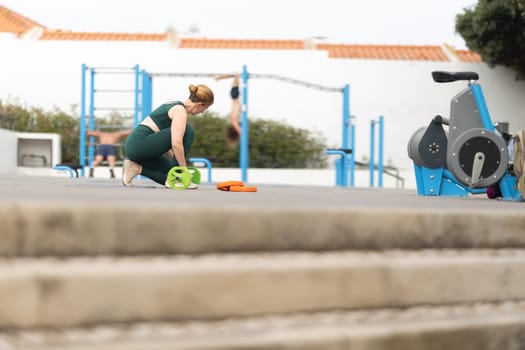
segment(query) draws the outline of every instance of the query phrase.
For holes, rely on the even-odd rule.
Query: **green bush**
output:
[[[250,120],[249,129],[249,141],[250,167],[259,168],[323,168],[327,166],[327,157],[323,151],[327,148],[324,138],[307,130],[293,127],[281,122],[259,119]],[[239,147],[228,146],[225,140],[225,132],[228,126],[228,119],[206,111],[202,116],[195,117],[190,115],[189,122],[194,126],[196,133],[196,138],[190,152],[190,156],[210,157],[214,159],[214,165],[218,167],[239,167]]]
[[[249,149],[250,155],[250,167],[265,168],[322,168],[327,166],[327,157],[324,152],[326,148],[325,141],[320,135],[314,134],[307,130],[295,128],[282,122],[255,119],[250,121]],[[61,135],[62,145],[62,162],[75,164],[79,163],[79,117],[56,108],[52,111],[46,112],[39,108],[22,106],[18,103],[4,103],[0,99],[0,128],[21,132],[40,132],[57,133]],[[207,112],[200,116],[189,116],[188,121],[195,127],[196,137],[189,155],[191,157],[208,157],[213,159],[214,167],[239,167],[239,147],[232,147],[227,144],[225,138],[225,131],[228,126],[228,118],[219,116],[212,112]],[[129,121],[129,117],[113,113],[104,118],[97,118],[95,123],[98,129],[105,131],[112,131],[116,128],[125,128]]]

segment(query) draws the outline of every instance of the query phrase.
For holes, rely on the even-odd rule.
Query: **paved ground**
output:
[[[482,195],[463,198],[421,197],[411,190],[263,185],[259,185],[257,193],[238,193],[218,191],[215,184],[204,184],[196,190],[171,190],[154,184],[148,180],[136,180],[133,187],[123,187],[119,180],[103,179],[47,177],[0,177],[0,240],[0,256],[27,256],[113,254],[201,254],[210,252],[275,251],[305,250],[316,251],[354,249],[521,248],[525,248],[525,203],[491,200]]]
[[[135,180],[133,187],[123,187],[118,179],[102,179],[49,177],[9,176],[0,176],[0,203],[9,204],[23,204],[44,202],[50,204],[65,204],[73,206],[96,205],[126,206],[135,204],[139,207],[154,205],[184,204],[197,208],[214,206],[223,208],[240,206],[255,209],[284,207],[297,209],[338,208],[380,209],[384,210],[393,209],[451,211],[483,211],[505,213],[514,212],[525,213],[525,203],[496,200],[490,200],[484,195],[470,196],[466,198],[424,197],[418,196],[414,190],[404,190],[368,188],[351,188],[249,184],[258,186],[258,193],[234,193],[218,191],[214,183],[203,183],[199,189],[179,191],[166,189],[148,180]]]
[[[0,176],[0,276],[1,314],[5,323],[8,315],[24,324],[37,316],[24,318],[19,312],[35,312],[43,326],[57,319],[66,324],[67,317],[97,317],[101,324],[92,327],[5,329],[0,332],[0,349],[52,350],[133,349],[233,350],[238,349],[386,349],[390,350],[435,349],[522,349],[525,324],[523,313],[525,289],[520,281],[525,265],[525,202],[508,202],[475,196],[465,198],[419,197],[414,190],[293,186],[285,185],[258,185],[257,193],[233,193],[218,191],[215,184],[204,183],[198,190],[168,190],[147,180],[137,180],[132,187],[123,187],[118,179],[11,176]],[[197,278],[201,269],[202,281],[237,287],[222,294],[230,311],[235,300],[242,310],[280,301],[283,310],[250,317],[226,318],[216,314],[210,319],[189,318],[189,322],[170,322],[183,314],[177,310],[142,323],[144,309],[166,312],[168,305],[157,295],[192,295],[181,307],[201,293],[208,302],[207,290],[217,298],[216,288],[180,283],[191,292],[172,291],[183,278]],[[368,309],[351,309],[368,304],[322,306],[327,301],[354,300],[343,293],[353,293],[351,297],[376,298],[374,291],[405,302],[374,304]],[[221,276],[231,278],[236,270],[247,271],[240,280],[247,286],[246,294],[239,296],[243,284],[220,281]],[[309,305],[322,305],[308,313],[285,313],[302,300]],[[98,291],[80,299],[76,292],[91,280]],[[285,293],[292,280],[301,292]],[[109,322],[125,314],[129,322]],[[268,291],[260,286],[265,280],[267,285],[280,285]],[[348,281],[354,288],[340,287],[340,280]],[[369,284],[382,282],[388,287],[371,288]],[[336,269],[335,261],[346,266],[345,270]],[[75,305],[69,309],[53,305]],[[120,302],[127,306],[115,311]],[[155,297],[144,297],[145,290]],[[40,306],[31,308],[31,301]],[[196,304],[187,306],[196,311]],[[172,269],[179,274],[167,274]]]

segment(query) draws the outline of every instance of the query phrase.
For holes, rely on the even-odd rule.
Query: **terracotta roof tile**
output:
[[[480,55],[477,53],[473,51],[465,50],[459,50],[455,49],[456,53],[461,61],[467,62],[478,63],[482,63],[482,59]]]
[[[181,38],[179,48],[186,48],[219,49],[272,49],[277,50],[281,49],[286,50],[300,50],[304,49],[304,41],[300,40],[269,40],[247,39],[217,39],[195,38]]]
[[[336,58],[376,59],[391,60],[412,60],[435,61],[449,61],[439,46],[431,46],[389,45],[357,45],[335,44],[329,44],[323,43],[317,45],[318,49],[329,51],[329,57]]]
[[[127,33],[77,32],[57,30],[50,30],[36,22],[0,5],[0,32],[15,33],[18,37],[37,27],[43,30],[42,35],[34,37],[43,40],[94,41],[139,41],[156,42],[169,41],[181,49],[232,49],[303,50],[307,48],[303,40],[236,39],[181,38],[172,37],[169,33]],[[383,45],[360,45],[319,43],[314,46],[318,49],[327,51],[330,58],[363,59],[399,60],[428,61],[450,61],[447,57],[440,46]],[[482,62],[480,55],[468,50],[453,50],[453,54],[461,61],[470,62]]]
[[[45,31],[40,38],[40,40],[59,40],[82,41],[167,41],[167,34],[163,34],[133,33],[116,33],[108,32],[104,33],[92,32],[81,32],[59,31]]]
[[[4,6],[0,5],[0,32],[14,33],[19,36],[25,33],[35,27],[40,27],[45,29],[45,27],[36,22],[17,13],[9,9]]]

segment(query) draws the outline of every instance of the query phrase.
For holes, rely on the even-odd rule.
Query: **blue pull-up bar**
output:
[[[298,80],[274,75],[250,74],[248,72],[247,66],[243,64],[242,75],[242,84],[241,119],[240,152],[240,156],[241,178],[243,182],[248,182],[248,175],[247,171],[249,166],[249,141],[248,98],[248,81],[251,75],[256,78],[263,78],[276,79],[295,84],[326,91],[343,93],[343,120],[342,143],[342,148],[349,149],[349,139],[351,142],[351,150],[354,146],[354,130],[351,125],[350,106],[349,100],[350,88],[348,84],[341,88],[327,87]],[[354,175],[355,164],[354,155],[352,154],[348,165],[351,174],[350,179],[350,186],[354,184]],[[346,185],[348,183],[346,179],[348,172],[346,160],[342,165],[344,168],[342,182]],[[350,129],[351,138],[349,136]]]
[[[248,82],[249,76],[246,65],[243,65],[242,76],[242,83],[243,81],[242,90],[241,113],[241,124],[240,147],[240,156],[241,178],[242,181],[247,182],[248,178],[247,170],[249,166],[249,146],[248,105]]]

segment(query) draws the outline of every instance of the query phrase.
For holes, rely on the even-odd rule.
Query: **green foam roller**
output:
[[[187,189],[191,182],[191,175],[188,169],[178,166],[174,166],[168,173],[167,178],[167,182],[169,186],[173,189]]]
[[[193,166],[188,166],[187,168],[191,175],[191,182],[194,184],[199,185],[201,182],[201,174],[199,169]]]

